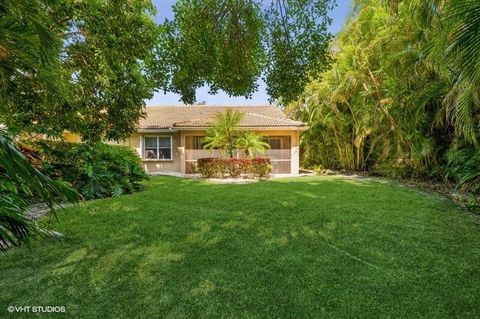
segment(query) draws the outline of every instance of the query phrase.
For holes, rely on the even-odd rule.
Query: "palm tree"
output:
[[[412,14],[418,21],[424,31],[424,37],[430,40],[426,55],[430,63],[442,77],[449,80],[451,88],[445,97],[443,113],[453,125],[458,136],[476,144],[478,139],[478,115],[480,111],[480,96],[478,88],[480,87],[480,1],[464,0],[453,0],[449,1],[437,0],[385,0],[390,6],[397,7],[399,2],[405,2]]]
[[[243,131],[237,140],[237,148],[245,151],[246,156],[254,158],[253,157],[258,153],[262,155],[265,154],[265,150],[270,148],[270,145],[264,141],[264,137],[263,136],[252,131]]]
[[[6,112],[5,106],[16,102],[20,96],[15,95],[18,91],[13,89],[20,83],[32,90],[44,93],[45,98],[52,99],[63,98],[65,94],[60,76],[59,62],[62,39],[48,26],[52,25],[52,21],[47,14],[47,2],[36,0],[3,0],[0,5],[0,112]]]
[[[215,120],[214,124],[207,132],[207,136],[203,140],[205,149],[217,149],[226,150],[230,158],[234,158],[234,153],[237,147],[237,141],[239,134],[238,127],[243,117],[243,113],[229,109],[224,113],[218,112],[215,116]]]
[[[445,101],[446,112],[454,125],[458,134],[473,142],[477,143],[479,122],[475,120],[480,112],[480,96],[479,92],[480,82],[480,7],[480,1],[462,0],[447,1],[441,11],[439,32],[435,35],[433,47],[430,53],[432,59],[443,64],[443,73],[452,79],[453,86]]]
[[[59,45],[61,41],[58,37],[49,27],[52,21],[47,17],[45,8],[47,4],[40,1],[20,0],[4,0],[0,5],[0,119],[8,114],[8,106],[20,102],[22,93],[17,84],[22,82],[26,87],[34,88],[46,98],[61,99],[63,95],[58,77]],[[55,203],[62,203],[66,201],[73,201],[76,197],[76,192],[69,188],[52,180],[41,173],[31,165],[21,152],[16,149],[6,131],[0,129],[0,250],[4,251],[10,246],[17,246],[28,241],[32,234],[37,233],[50,235],[55,234],[40,229],[35,222],[26,217],[27,204],[23,196],[36,196],[46,203],[53,213]]]
[[[207,136],[202,139],[203,147],[203,148],[212,150],[213,149],[220,149],[224,144],[224,136],[218,131],[212,128],[208,130],[208,136]]]
[[[30,164],[23,154],[16,149],[8,138],[0,133],[0,178],[1,184],[0,189],[1,193],[0,200],[0,250],[4,251],[10,246],[17,246],[28,241],[30,236],[35,233],[40,234],[54,235],[54,232],[48,232],[38,227],[36,223],[28,219],[25,215],[27,207],[27,203],[21,194],[29,196],[35,195],[43,201],[54,212],[55,203],[63,203],[69,201],[74,201],[77,197],[76,192],[72,189],[52,180],[40,172]]]

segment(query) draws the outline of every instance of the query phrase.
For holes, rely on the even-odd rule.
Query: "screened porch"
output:
[[[258,154],[259,157],[266,157],[270,158],[273,167],[272,174],[291,174],[291,136],[269,136],[264,139],[270,146],[263,155]],[[212,157],[219,157],[228,158],[229,154],[224,150],[217,149],[211,150],[207,150],[203,149],[203,136],[197,135],[199,136],[185,136],[185,167],[186,173],[195,173],[195,163],[199,158]],[[235,158],[245,158],[247,154],[242,150],[237,150],[233,153]]]

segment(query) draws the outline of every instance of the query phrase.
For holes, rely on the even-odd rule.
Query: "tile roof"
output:
[[[242,127],[303,127],[307,126],[305,123],[292,120],[286,117],[283,112],[273,106],[206,106],[199,105],[195,106],[170,106],[146,107],[146,118],[140,120],[139,129],[185,128],[206,127],[213,125],[215,114],[224,112],[228,109],[242,112],[244,115],[239,126]]]

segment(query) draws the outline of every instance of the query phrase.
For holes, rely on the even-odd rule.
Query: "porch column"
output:
[[[296,131],[291,135],[291,175],[299,175],[299,133],[300,132]]]
[[[138,154],[141,159],[143,160],[143,148],[144,150],[143,141],[143,135],[141,134],[139,134],[139,144],[138,142],[139,147],[137,149]]]
[[[183,131],[180,131],[180,145],[178,149],[179,149],[180,155],[180,169],[181,173],[186,173],[186,164],[185,159],[186,161],[185,152],[185,136]]]

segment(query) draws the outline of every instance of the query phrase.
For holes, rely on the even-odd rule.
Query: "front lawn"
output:
[[[480,226],[473,216],[462,211],[445,198],[378,181],[318,177],[283,179],[244,185],[221,185],[169,177],[156,177],[147,182],[145,191],[131,195],[88,202],[59,213],[59,222],[50,225],[67,236],[64,241],[38,240],[30,247],[12,250],[5,256],[0,256],[0,318],[37,317],[30,313],[7,313],[7,306],[65,306],[68,317],[83,318],[150,318],[247,317],[270,318],[373,317],[410,318],[480,317]],[[67,317],[61,314],[46,314],[52,318]]]

